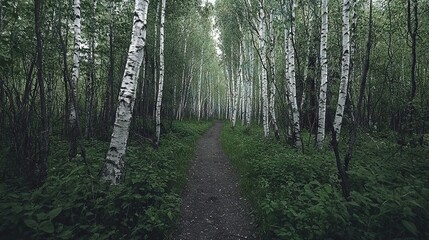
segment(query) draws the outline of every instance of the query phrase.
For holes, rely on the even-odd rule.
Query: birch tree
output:
[[[325,136],[325,127],[326,105],[326,96],[327,90],[328,72],[327,47],[328,41],[328,0],[322,0],[321,7],[321,14],[322,18],[321,31],[320,53],[321,71],[321,79],[319,96],[318,117],[317,144],[317,149],[322,149]]]
[[[165,16],[166,0],[162,0],[161,5],[160,27],[159,34],[160,34],[159,51],[160,62],[159,71],[158,93],[156,104],[156,132],[155,147],[159,146],[160,133],[161,129],[161,115],[162,97],[163,93],[164,75],[164,32]]]
[[[74,44],[73,61],[72,74],[70,86],[70,92],[71,96],[70,99],[77,99],[77,84],[79,77],[80,54],[81,38],[81,19],[80,4],[80,0],[74,0],[73,8],[74,14]],[[69,118],[70,130],[70,138],[71,136],[70,142],[71,146],[70,147],[70,158],[76,157],[77,151],[77,130],[78,132],[77,125],[77,106],[73,102],[70,106]]]
[[[336,112],[333,126],[337,139],[339,139],[339,134],[340,134],[343,117],[344,110],[347,97],[347,91],[349,79],[350,52],[350,24],[349,20],[350,10],[350,0],[343,0],[343,11],[342,20],[343,24],[342,31],[342,60],[341,75],[341,79],[338,100]]]
[[[268,95],[267,70],[266,50],[265,41],[265,34],[266,30],[265,19],[264,0],[259,0],[259,27],[258,31],[259,35],[259,54],[261,59],[262,69],[261,78],[262,78],[261,82],[262,100],[262,114],[263,118],[264,136],[267,137],[269,136],[269,109]]]
[[[292,115],[293,140],[296,147],[300,147],[302,146],[300,134],[300,126],[299,113],[297,101],[296,87],[295,66],[295,50],[294,46],[295,36],[295,16],[296,2],[293,0],[289,3],[291,4],[290,20],[290,24],[291,24],[287,39],[288,39],[288,53],[287,57],[288,61],[288,73],[289,77],[287,82],[288,90],[289,102],[291,107]]]
[[[275,59],[275,55],[274,51],[275,45],[275,38],[274,29],[273,18],[274,12],[272,9],[269,16],[269,31],[270,47],[269,54],[270,64],[270,68],[271,80],[269,86],[270,86],[269,105],[269,115],[271,116],[270,120],[273,127],[276,138],[279,138],[279,132],[275,110],[276,88],[276,82],[275,75],[276,77]]]
[[[200,66],[200,72],[198,82],[198,94],[197,92],[198,100],[197,98],[198,103],[197,107],[198,121],[200,120],[201,116],[202,101],[201,96],[201,87],[203,75],[203,67],[204,45],[202,45],[201,55]]]
[[[139,71],[142,62],[144,58],[144,47],[146,43],[147,15],[149,0],[136,0],[133,21],[132,35],[126,64],[119,95],[119,103],[116,112],[116,117],[112,136],[109,149],[104,164],[103,179],[113,184],[118,184],[120,181],[125,170],[125,155],[129,133],[129,129],[136,97],[136,93]]]

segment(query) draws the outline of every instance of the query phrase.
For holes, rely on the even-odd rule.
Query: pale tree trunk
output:
[[[325,136],[326,108],[327,80],[328,82],[328,62],[327,58],[328,36],[328,0],[322,0],[321,7],[322,22],[321,27],[320,57],[321,67],[321,79],[319,97],[318,125],[317,136],[316,140],[318,149],[322,149]]]
[[[269,107],[269,113],[271,117],[271,123],[273,127],[276,138],[279,139],[279,131],[277,123],[276,115],[275,110],[276,88],[276,81],[275,77],[276,73],[275,64],[275,55],[274,51],[275,45],[275,38],[273,20],[273,9],[270,13],[269,26],[270,24],[269,34],[270,32],[270,57],[270,67],[271,81],[269,85],[270,86]]]
[[[347,97],[347,91],[349,79],[350,50],[350,25],[349,21],[350,5],[350,0],[343,0],[343,14],[342,19],[343,23],[342,32],[343,37],[342,38],[342,62],[341,81],[340,85],[338,101],[337,106],[333,127],[336,135],[336,139],[339,139],[343,117],[344,110]]]
[[[291,104],[289,100],[290,93],[289,84],[290,75],[289,72],[289,45],[288,41],[289,37],[289,30],[286,23],[286,19],[285,21],[284,28],[284,45],[285,65],[285,77],[284,90],[286,94],[285,100],[288,111],[287,118],[288,116],[287,127],[287,135],[288,139],[292,138],[292,123],[291,123],[293,118],[292,115],[292,110]],[[286,8],[286,6],[283,7]]]
[[[246,127],[250,127],[252,110],[252,98],[251,100],[252,94],[252,88],[253,74],[254,60],[253,49],[249,46],[247,50],[248,52],[249,58],[248,71],[248,75],[246,83]]]
[[[176,118],[181,121],[183,108],[184,103],[186,86],[185,74],[186,70],[186,62],[185,60],[183,64],[182,77],[182,84],[180,87],[180,99],[179,106],[177,112],[177,116]],[[187,43],[189,34],[188,32],[185,36],[185,40],[183,54],[184,58],[186,58],[187,50]]]
[[[156,105],[156,135],[155,146],[158,147],[159,145],[160,134],[161,128],[161,115],[162,97],[163,93],[164,71],[164,32],[165,16],[166,0],[162,0],[160,23],[160,37],[159,48],[160,52],[159,55],[160,59],[159,74],[158,91],[158,95]]]
[[[240,43],[239,48],[239,55],[240,53],[239,62],[239,83],[240,91],[239,89],[240,95],[239,95],[240,97],[240,115],[242,123],[243,126],[244,122],[244,83],[243,66],[244,58],[243,43],[243,39]]]
[[[225,111],[225,117],[226,119],[230,119],[230,115],[231,109],[230,111],[231,106],[230,101],[231,103],[231,92],[230,81],[227,66],[226,62],[224,65],[224,74],[227,87],[226,88],[226,103],[227,103]]]
[[[234,64],[232,58],[233,60],[233,51],[231,51],[231,71],[230,75],[231,79],[232,95],[232,111],[231,120],[233,129],[236,125],[237,112],[238,94],[237,88],[238,90],[238,85],[237,78],[239,78],[239,74],[235,73],[234,72]]]
[[[135,7],[131,43],[129,48],[127,61],[122,81],[121,88],[119,95],[119,103],[116,112],[116,117],[110,145],[104,165],[103,180],[108,181],[112,184],[118,184],[120,181],[125,169],[125,155],[129,133],[129,129],[136,97],[137,81],[141,64],[144,58],[144,47],[146,43],[147,12],[148,10],[149,0],[135,0]]]
[[[306,44],[306,59],[304,64],[305,64],[303,76],[303,89],[301,97],[300,105],[299,110],[301,111],[301,115],[304,111],[304,109],[307,96],[306,94],[307,82],[308,73],[310,60],[311,49],[310,44],[311,46],[311,37],[313,25],[313,16],[309,9],[307,9],[308,13],[308,25],[305,27],[308,29],[307,36],[308,36]]]
[[[262,69],[262,79],[261,83],[262,97],[262,111],[263,119],[264,137],[269,137],[269,106],[267,76],[267,62],[266,57],[265,34],[266,30],[265,19],[264,0],[259,0],[259,49],[259,54],[261,59]]]
[[[161,1],[158,1],[155,17],[154,30],[154,36],[153,65],[153,104],[152,115],[152,119],[155,124],[155,129],[156,127],[156,110],[157,96],[158,88],[157,90],[158,84],[158,69],[157,52],[158,46],[157,48],[158,32],[158,21],[159,15],[158,15],[161,4]]]
[[[74,46],[73,59],[72,76],[71,80],[70,89],[71,99],[77,99],[77,84],[79,76],[80,55],[81,35],[81,21],[80,4],[80,0],[74,0],[73,8],[74,10]],[[69,120],[70,128],[70,151],[69,155],[71,159],[76,157],[77,153],[77,137],[78,133],[77,124],[77,105],[70,104]]]
[[[202,46],[201,53],[200,69],[199,80],[198,78],[197,97],[198,95],[197,102],[197,108],[198,122],[201,118],[201,107],[202,109],[201,89],[203,74],[203,60],[204,50],[204,46]]]
[[[292,7],[291,12],[291,25],[290,30],[288,36],[288,48],[289,80],[288,84],[289,92],[289,101],[291,105],[292,117],[293,126],[292,124],[293,135],[293,140],[296,147],[301,147],[302,145],[300,134],[300,127],[299,112],[297,102],[295,68],[295,53],[294,49],[295,33],[295,16],[296,2],[293,0],[291,3]]]

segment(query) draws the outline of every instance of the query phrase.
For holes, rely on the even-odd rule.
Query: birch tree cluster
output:
[[[429,44],[424,38],[429,32],[422,24],[427,18],[427,1],[381,1],[361,0],[327,1],[283,0],[279,1],[261,0],[243,0],[239,1],[219,0],[216,5],[218,23],[221,29],[223,75],[227,82],[227,108],[226,116],[230,121],[233,128],[241,119],[244,124],[254,123],[263,125],[264,136],[284,137],[288,142],[298,148],[303,148],[302,132],[310,134],[308,144],[322,150],[329,143],[333,132],[339,142],[341,130],[346,126],[346,133],[357,126],[361,129],[394,131],[398,136],[398,141],[403,144],[421,144],[428,119],[428,106],[425,95],[428,75],[426,69],[428,56],[424,50]]]
[[[63,1],[17,1],[1,0],[0,5],[0,130],[2,150],[7,156],[4,169],[5,175],[25,177],[30,185],[39,186],[44,182],[48,157],[53,150],[48,146],[51,137],[64,136],[70,144],[69,160],[87,162],[84,141],[94,139],[112,142],[105,159],[104,179],[118,183],[126,165],[125,152],[129,136],[141,138],[157,147],[162,143],[162,134],[170,128],[173,120],[218,118],[224,107],[226,87],[219,74],[220,68],[213,33],[213,6],[196,0],[188,1],[164,1],[160,0],[128,1],[85,0]]]

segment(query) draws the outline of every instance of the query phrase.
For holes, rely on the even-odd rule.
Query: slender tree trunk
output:
[[[372,17],[373,7],[372,0],[370,0],[370,8],[368,24],[368,35],[367,39],[366,48],[365,58],[363,62],[360,87],[359,96],[357,107],[357,124],[360,125],[362,117],[362,105],[365,94],[365,90],[367,79],[368,72],[370,67],[370,58],[372,43],[372,28],[373,26],[372,21]]]
[[[197,108],[198,114],[197,112],[198,117],[197,115],[198,122],[201,118],[201,112],[202,104],[201,93],[201,89],[203,74],[203,60],[204,50],[204,46],[202,46],[201,53],[200,71],[198,83],[198,93],[197,91],[198,97],[197,104],[198,104]]]
[[[309,91],[307,84],[308,72],[310,63],[311,47],[312,28],[313,22],[312,14],[310,12],[309,15],[308,24],[306,27],[308,30],[307,35],[308,33],[308,38],[306,44],[306,57],[304,69],[303,78],[303,83],[302,92],[299,110],[300,110],[301,114],[301,116],[303,116],[305,105],[305,104],[307,97],[306,90]]]
[[[291,105],[292,114],[292,118],[293,138],[294,144],[297,148],[302,147],[302,144],[300,134],[300,126],[299,113],[297,101],[296,87],[295,66],[295,50],[294,46],[295,36],[295,16],[296,2],[293,0],[290,3],[292,7],[291,10],[291,25],[290,30],[288,36],[288,59],[289,69],[288,67],[289,75],[289,80],[288,84],[289,92],[289,101]]]
[[[135,7],[131,43],[129,48],[127,61],[122,81],[121,89],[119,95],[119,100],[113,132],[109,148],[104,165],[103,179],[113,184],[118,184],[123,176],[125,169],[125,155],[129,133],[129,129],[136,97],[137,82],[140,66],[144,58],[144,47],[146,43],[147,15],[149,0],[135,0]]]
[[[157,44],[158,38],[158,25],[159,13],[158,15],[161,5],[161,1],[158,1],[156,12],[154,28],[155,30],[154,39],[153,68],[153,113],[152,118],[153,116],[153,121],[155,124],[155,130],[156,128],[156,111],[158,92],[158,71],[159,71],[158,67],[158,63],[157,59],[158,55],[157,49],[158,50]]]
[[[109,126],[113,123],[114,119],[114,114],[113,110],[114,106],[114,99],[113,95],[114,89],[114,70],[115,62],[113,50],[114,48],[113,44],[114,38],[113,26],[114,16],[114,3],[112,0],[110,7],[110,12],[109,35],[109,61],[108,80],[108,84],[105,91],[105,96],[104,111],[103,122]]]
[[[186,64],[185,60],[183,64],[182,75],[182,83],[180,87],[180,99],[179,106],[177,112],[177,119],[180,120],[182,119],[183,109],[184,101],[185,97],[186,81],[185,76],[186,68]],[[185,36],[184,43],[184,49],[183,53],[185,59],[186,58],[187,50],[187,46],[189,34],[188,32]]]
[[[267,66],[266,54],[265,37],[266,27],[265,23],[265,19],[264,0],[259,0],[259,54],[261,59],[262,69],[261,92],[262,90],[262,114],[263,118],[264,136],[266,139],[269,135],[269,104],[268,93]]]
[[[340,135],[341,128],[347,95],[347,91],[349,79],[350,52],[350,25],[349,21],[350,5],[350,0],[343,0],[343,15],[342,19],[343,23],[342,32],[343,37],[342,38],[342,47],[343,45],[342,54],[342,59],[341,80],[339,94],[336,112],[335,116],[334,125],[333,125],[337,140],[339,139]]]
[[[417,53],[416,49],[417,43],[418,19],[418,9],[417,0],[407,0],[407,23],[408,33],[411,39],[411,75],[410,73],[411,87],[409,97],[408,111],[407,127],[407,131],[410,136],[412,136],[415,127],[414,120],[414,111],[415,113],[414,101],[416,94],[416,78],[417,68],[416,70],[417,62]],[[410,2],[413,1],[413,4]]]
[[[47,122],[47,111],[46,106],[45,87],[43,75],[43,53],[42,36],[41,29],[42,25],[40,13],[41,13],[42,0],[35,0],[34,4],[35,8],[34,10],[35,16],[35,23],[36,45],[37,59],[36,57],[37,75],[37,79],[39,88],[40,100],[40,116],[41,120],[40,131],[40,143],[38,167],[39,167],[39,173],[37,181],[37,186],[41,186],[45,181],[47,177],[47,173],[48,165],[47,167],[48,148],[49,132]]]
[[[88,78],[87,95],[87,109],[86,114],[87,112],[86,130],[85,132],[88,139],[92,137],[93,128],[92,119],[94,109],[95,81],[95,39],[95,18],[97,6],[97,0],[92,0],[93,11],[93,15],[91,19],[90,41],[89,66]]]
[[[321,27],[320,57],[321,67],[321,80],[319,98],[318,124],[317,137],[317,149],[322,150],[325,137],[326,108],[326,101],[328,78],[328,61],[327,57],[328,37],[328,0],[322,0],[321,7],[322,22]]]
[[[251,123],[252,109],[252,93],[253,91],[252,87],[253,77],[254,59],[253,50],[254,49],[249,46],[247,50],[248,50],[249,59],[248,70],[248,75],[246,83],[246,127],[249,128]]]
[[[77,87],[79,76],[80,55],[81,37],[81,21],[80,4],[80,0],[74,0],[73,8],[74,10],[74,43],[73,62],[72,73],[70,95],[71,93],[71,98],[77,99]],[[77,118],[78,105],[74,106],[74,104],[70,104],[70,114],[69,118],[70,126],[70,151],[69,155],[70,159],[76,158],[77,153],[77,131],[78,131],[76,122]]]
[[[269,105],[269,114],[271,117],[270,121],[272,126],[274,130],[275,137],[278,139],[280,138],[275,109],[276,93],[276,81],[275,56],[274,50],[275,46],[275,38],[273,20],[273,16],[274,14],[273,9],[270,13],[269,25],[270,25],[269,31],[270,35],[270,48],[269,52],[270,64],[270,68],[271,80],[269,86],[270,86]]]
[[[231,116],[232,128],[235,128],[236,124],[237,114],[238,92],[238,85],[239,81],[236,80],[239,79],[239,70],[237,70],[237,73],[235,73],[233,57],[233,52],[235,52],[231,50],[231,64],[230,62],[231,68],[231,73],[230,73],[232,92],[232,109]]]
[[[159,73],[158,94],[156,105],[156,134],[155,147],[159,146],[160,135],[161,131],[161,113],[162,97],[163,93],[164,75],[164,32],[165,16],[166,0],[162,0],[160,22],[160,36],[159,49],[160,51],[159,56],[160,60]]]

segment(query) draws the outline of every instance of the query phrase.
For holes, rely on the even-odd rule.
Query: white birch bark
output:
[[[292,115],[293,129],[293,133],[294,143],[297,148],[302,146],[300,134],[300,127],[299,114],[297,102],[296,91],[295,63],[295,53],[294,49],[295,33],[295,17],[296,1],[292,0],[291,5],[292,3],[291,16],[291,25],[288,37],[288,47],[289,79],[288,85],[289,91],[289,101],[291,105]]]
[[[252,89],[253,71],[254,63],[253,48],[252,48],[249,46],[247,50],[248,52],[249,57],[248,72],[248,77],[246,83],[246,127],[250,127],[252,110],[252,98],[251,100],[252,93]]]
[[[164,72],[164,34],[165,16],[166,0],[162,0],[161,5],[160,27],[159,34],[160,32],[159,53],[160,61],[159,72],[158,93],[156,105],[156,133],[155,146],[159,146],[160,133],[161,129],[161,116],[162,98],[163,94]]]
[[[144,57],[144,49],[146,38],[147,13],[149,2],[149,0],[136,0],[135,6],[131,42],[128,53],[127,63],[126,64],[119,95],[119,103],[116,112],[116,117],[110,145],[104,165],[103,180],[108,181],[112,184],[118,184],[120,181],[125,169],[125,155],[129,133],[129,128],[131,121],[133,109],[135,102],[138,76],[140,67]]]
[[[203,60],[204,50],[204,46],[202,46],[201,55],[200,68],[200,72],[199,76],[197,92],[198,96],[197,102],[198,120],[199,121],[201,117],[201,107],[202,103],[201,94],[201,89],[203,74]]]
[[[342,60],[341,79],[337,107],[333,126],[336,135],[336,139],[339,139],[343,117],[344,110],[347,97],[347,92],[349,77],[350,53],[350,25],[349,21],[350,7],[350,0],[343,0],[343,14],[342,19],[343,23],[342,32],[342,46],[343,44],[342,53]]]
[[[278,139],[279,135],[279,131],[277,123],[276,115],[275,110],[276,88],[276,81],[275,77],[276,73],[275,64],[275,55],[274,51],[275,45],[274,46],[275,40],[274,28],[273,21],[273,9],[270,13],[270,18],[269,22],[270,26],[269,30],[270,36],[270,55],[269,53],[270,61],[270,67],[271,79],[270,86],[269,107],[269,111],[271,118],[271,123],[274,129],[275,135]]]
[[[260,0],[259,3],[259,50],[261,59],[262,67],[262,80],[261,84],[262,98],[262,111],[263,119],[264,137],[269,137],[269,110],[268,112],[269,107],[268,96],[267,73],[266,49],[265,42],[265,34],[266,30],[265,19],[264,0]]]
[[[285,64],[285,77],[284,90],[286,94],[285,101],[288,108],[289,109],[288,114],[287,135],[289,139],[292,135],[292,126],[291,122],[293,118],[292,115],[291,107],[289,99],[290,94],[289,85],[289,77],[290,79],[289,70],[289,46],[288,42],[289,34],[289,30],[286,23],[286,19],[285,21],[284,28],[284,44]],[[286,6],[283,7],[286,9]]]
[[[231,120],[233,129],[236,125],[237,111],[238,95],[237,86],[238,85],[237,80],[239,77],[239,76],[238,72],[234,74],[234,65],[232,60],[233,58],[233,51],[231,51],[231,71],[230,75],[231,79],[232,95],[232,113]]]
[[[77,129],[77,107],[75,104],[77,101],[77,85],[79,77],[80,60],[81,42],[82,41],[81,36],[81,21],[80,0],[74,0],[73,8],[74,14],[74,45],[73,58],[72,75],[70,83],[70,92],[71,96],[70,99],[75,99],[69,104],[70,106],[69,118],[71,141],[70,158],[75,158],[77,153],[77,131],[81,131]]]
[[[179,106],[177,112],[177,118],[178,120],[182,120],[183,109],[184,103],[186,96],[185,97],[186,91],[186,80],[185,76],[186,68],[186,62],[185,60],[183,64],[182,75],[182,83],[180,87],[180,99]],[[186,59],[187,53],[187,46],[188,42],[189,32],[185,35],[185,40],[183,54],[184,58]]]
[[[242,123],[242,126],[244,123],[244,83],[243,66],[244,58],[243,53],[244,55],[243,48],[243,44],[244,43],[240,42],[239,51],[240,56],[239,59],[239,84],[240,90],[239,88],[240,96],[240,115]]]
[[[320,57],[321,65],[321,80],[319,98],[318,124],[318,128],[316,140],[318,149],[322,149],[325,136],[326,106],[327,83],[328,79],[328,62],[327,58],[328,30],[328,0],[322,0],[321,7],[322,22],[321,27]]]

